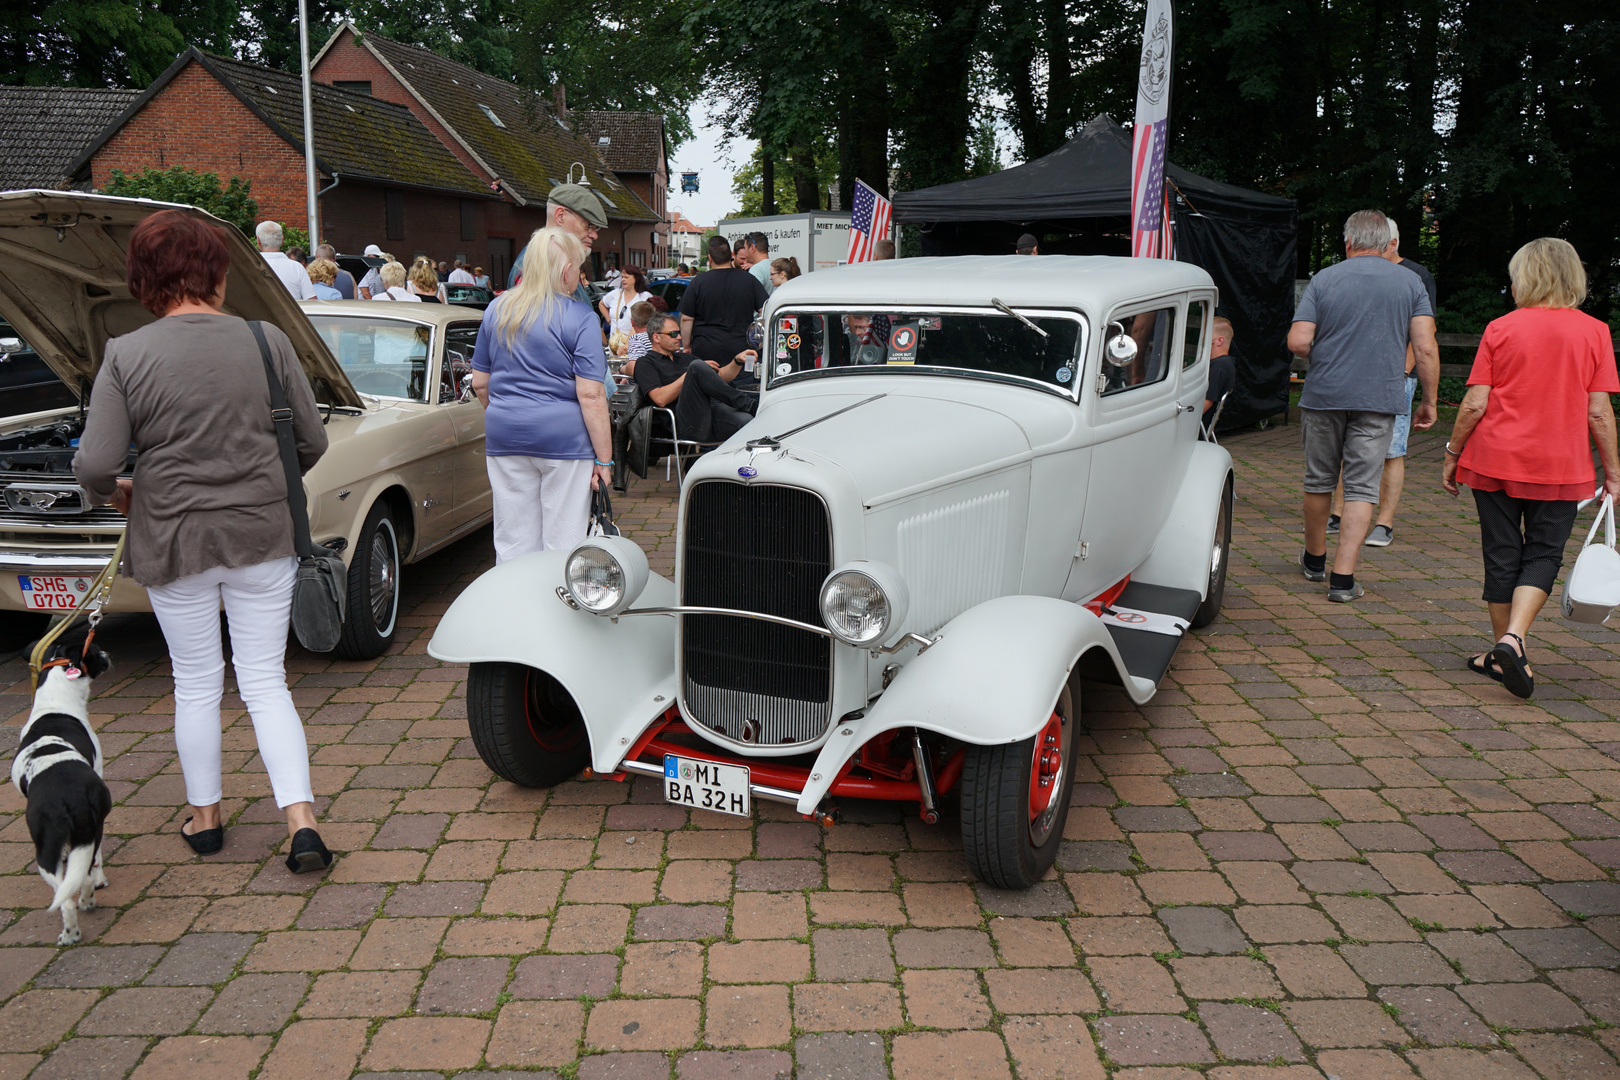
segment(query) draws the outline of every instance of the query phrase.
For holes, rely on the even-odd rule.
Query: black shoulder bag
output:
[[[268,345],[260,322],[248,322],[258,344],[267,377],[274,425],[285,474],[298,564],[291,609],[291,623],[298,640],[308,651],[320,653],[332,651],[340,641],[346,610],[346,567],[340,555],[326,546],[312,545],[301,473],[298,466],[292,413],[282,384],[273,367]]]

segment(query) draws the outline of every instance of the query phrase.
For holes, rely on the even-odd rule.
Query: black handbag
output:
[[[620,528],[614,523],[610,497],[605,486],[593,490],[591,495],[590,514],[587,534],[591,536],[621,536]]]
[[[291,606],[291,625],[302,647],[312,652],[322,653],[332,651],[339,644],[346,613],[347,587],[345,565],[339,553],[321,545],[312,545],[301,473],[298,466],[292,414],[283,386],[273,367],[261,323],[248,322],[258,343],[266,374],[280,456],[285,473],[298,564]]]

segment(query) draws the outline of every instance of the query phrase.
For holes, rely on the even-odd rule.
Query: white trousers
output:
[[[590,479],[594,464],[589,460],[552,459],[515,455],[486,456],[493,498],[494,538],[497,564],[534,551],[572,549],[585,538],[590,510]]]
[[[175,737],[189,803],[204,807],[222,800],[220,704],[223,692],[224,664],[219,615],[222,602],[229,621],[234,666],[239,692],[250,714],[262,760],[266,767],[278,807],[313,801],[306,736],[286,682],[284,663],[297,561],[289,557],[246,567],[213,569],[147,590],[168,647],[175,687]]]

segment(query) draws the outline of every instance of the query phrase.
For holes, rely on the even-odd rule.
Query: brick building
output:
[[[695,269],[706,256],[702,248],[702,238],[709,228],[688,220],[677,209],[671,216],[671,238],[672,258]]]
[[[127,172],[178,165],[249,180],[260,216],[303,228],[307,220],[300,79],[285,73],[188,49],[84,148],[71,171],[104,188],[115,168]],[[312,96],[322,238],[351,253],[375,242],[404,260],[419,252],[443,259],[477,251],[485,209],[500,200],[405,107],[350,91],[317,85]]]
[[[557,184],[583,178],[606,205],[610,226],[602,230],[593,251],[594,277],[622,263],[631,244],[650,249],[649,238],[661,215],[618,178],[597,150],[595,138],[575,130],[559,93],[555,103],[509,82],[499,80],[421,48],[401,44],[372,33],[361,33],[347,21],[332,35],[311,62],[313,80],[405,107],[481,182],[500,197],[482,208],[482,245],[472,255],[501,280],[533,230],[543,225],[546,194]]]
[[[635,224],[626,228],[625,248],[629,263],[646,267],[666,267],[670,265],[670,236],[666,202],[669,183],[668,159],[670,148],[663,117],[657,113],[575,110],[568,116],[596,145],[598,151],[612,170],[659,218],[656,222]]]

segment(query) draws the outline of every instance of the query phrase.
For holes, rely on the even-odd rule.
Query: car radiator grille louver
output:
[[[709,481],[692,486],[687,501],[682,589],[684,605],[755,611],[820,626],[818,592],[831,569],[831,539],[827,508],[815,494],[794,488]],[[818,739],[831,723],[831,646],[828,638],[786,626],[731,616],[683,615],[683,692],[691,719],[738,742],[770,746],[798,744]]]

